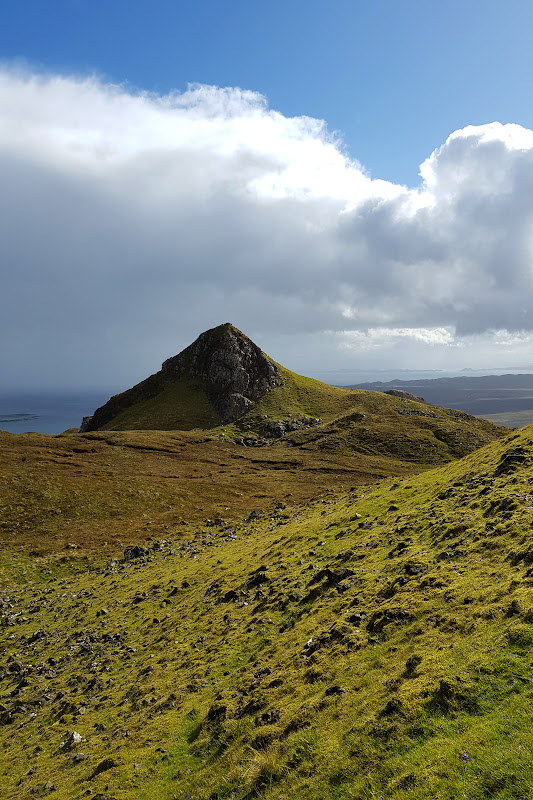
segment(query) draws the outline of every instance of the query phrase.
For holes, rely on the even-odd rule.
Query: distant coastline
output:
[[[83,417],[91,414],[118,390],[116,386],[97,390],[75,390],[0,392],[0,431],[17,434],[31,432],[57,435],[66,430],[79,428]]]
[[[39,418],[39,415],[26,413],[15,413],[13,414],[0,414],[0,423],[5,422],[15,422],[31,420]]]

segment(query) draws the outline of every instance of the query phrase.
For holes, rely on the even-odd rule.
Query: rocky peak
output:
[[[243,415],[252,406],[253,402],[284,382],[279,370],[275,363],[262,352],[258,346],[230,323],[226,323],[203,333],[188,347],[179,354],[163,362],[161,373],[164,379],[170,380],[183,377],[192,377],[202,380],[209,400],[218,412],[224,422],[231,422]]]

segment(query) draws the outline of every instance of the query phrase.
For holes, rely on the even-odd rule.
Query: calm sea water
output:
[[[70,428],[80,428],[83,416],[91,415],[95,409],[105,403],[116,390],[102,390],[98,391],[50,393],[18,393],[0,394],[0,430],[16,433],[22,433],[30,431],[52,434],[58,434]],[[1,420],[3,416],[13,415],[28,414],[35,415],[35,418],[16,422]]]

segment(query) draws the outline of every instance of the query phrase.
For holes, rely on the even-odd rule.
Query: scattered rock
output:
[[[256,727],[260,727],[266,725],[274,724],[279,721],[280,717],[280,710],[272,710],[263,713],[255,718],[255,723]]]
[[[404,675],[408,678],[413,678],[417,676],[416,670],[419,665],[422,661],[421,657],[417,655],[413,655],[408,658],[406,662]]]
[[[408,562],[404,567],[404,572],[408,575],[414,576],[422,573],[428,570],[429,568],[427,564],[422,563]]]
[[[61,750],[66,751],[70,750],[73,746],[79,744],[82,740],[82,735],[75,731],[67,732],[66,737],[60,744],[59,747]]]
[[[117,762],[113,758],[107,757],[100,762],[96,767],[91,775],[89,779],[91,780],[98,775],[105,771],[107,771],[117,766]]]
[[[227,714],[227,705],[212,705],[209,710],[206,719],[206,723],[208,727],[217,727],[221,725],[225,721]]]
[[[127,562],[136,559],[144,558],[148,555],[149,551],[145,548],[139,545],[128,547],[124,550],[123,561]]]
[[[342,695],[346,693],[346,689],[343,688],[339,685],[335,685],[328,687],[325,691],[325,695],[327,696],[338,695]]]

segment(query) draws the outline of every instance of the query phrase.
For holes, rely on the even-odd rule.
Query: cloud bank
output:
[[[31,74],[0,70],[0,249],[2,261],[0,316],[4,386],[131,384],[188,344],[203,329],[231,320],[286,365],[309,372],[327,366],[362,366],[376,362],[414,366],[491,365],[527,355],[533,329],[533,132],[516,125],[493,123],[456,131],[420,165],[420,186],[409,188],[371,177],[320,120],[304,117],[288,118],[269,108],[264,97],[251,91],[192,85],[186,92],[160,97],[91,79]]]

